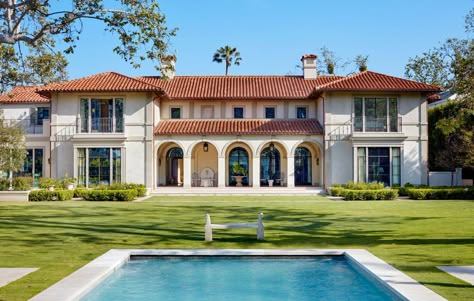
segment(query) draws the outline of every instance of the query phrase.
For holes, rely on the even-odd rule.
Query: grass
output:
[[[144,202],[126,203],[80,202],[76,201],[45,203],[0,203],[0,267],[37,267],[41,269],[0,289],[0,301],[26,300],[68,275],[111,248],[365,248],[449,300],[474,300],[474,287],[437,269],[436,265],[474,265],[474,201],[399,201],[343,202],[331,201],[322,197],[155,197]],[[204,242],[204,214],[210,212],[213,222],[220,223],[256,220],[258,212],[264,212],[265,232],[266,240],[262,242],[256,240],[254,230],[215,230],[214,235],[215,242]]]

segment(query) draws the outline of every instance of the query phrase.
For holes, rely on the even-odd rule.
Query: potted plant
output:
[[[67,172],[64,177],[63,177],[61,182],[62,182],[63,187],[67,189],[68,190],[74,190],[75,185],[76,181],[76,179],[68,176]]]
[[[240,187],[243,186],[242,183],[243,178],[247,175],[246,174],[247,170],[237,162],[234,162],[232,167],[233,175],[233,176],[236,181],[236,186]]]

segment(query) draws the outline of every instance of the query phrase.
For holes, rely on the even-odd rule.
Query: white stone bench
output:
[[[242,223],[220,224],[212,224],[211,219],[209,214],[206,214],[205,235],[205,241],[213,241],[213,233],[212,229],[233,229],[250,228],[257,229],[257,240],[264,240],[264,232],[263,217],[263,213],[259,213],[257,223]]]

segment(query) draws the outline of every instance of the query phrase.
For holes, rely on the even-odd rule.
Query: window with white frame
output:
[[[275,107],[265,107],[265,118],[270,119],[274,119],[276,117],[275,110],[276,112]]]
[[[401,121],[398,115],[398,101],[396,97],[354,97],[354,109],[353,126],[355,132],[399,132],[401,129]]]
[[[122,133],[124,129],[123,122],[123,98],[81,98],[80,103],[80,113],[79,126],[80,132],[87,133]]]
[[[170,109],[170,115],[171,119],[181,119],[181,108],[179,107],[173,107],[171,108]]]
[[[296,118],[299,119],[304,119],[308,118],[307,113],[307,107],[297,107],[296,110]]]
[[[357,182],[381,182],[388,186],[393,185],[401,185],[401,152],[399,147],[357,147]]]
[[[122,157],[121,159],[122,152],[120,148],[77,148],[77,168],[78,184],[83,186],[104,185],[109,185],[113,183],[121,183],[121,175]]]
[[[233,118],[236,119],[243,119],[244,117],[244,108],[242,107],[234,107],[233,110]]]

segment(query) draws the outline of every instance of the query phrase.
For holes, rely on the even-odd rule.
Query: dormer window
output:
[[[242,107],[234,107],[233,111],[234,115],[234,119],[243,119],[244,117],[244,108]]]
[[[297,119],[306,119],[307,117],[307,107],[297,107],[296,111]]]

